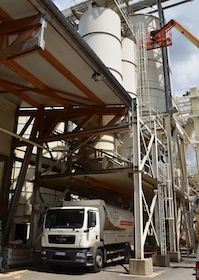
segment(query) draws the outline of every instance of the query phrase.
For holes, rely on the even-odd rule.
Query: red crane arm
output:
[[[179,23],[177,21],[173,20],[174,21],[174,25],[177,30],[181,33],[190,41],[198,48],[199,48],[199,39],[197,38],[190,32]]]
[[[176,21],[172,19],[172,20],[169,21],[165,26],[158,30],[151,31],[150,33],[151,39],[155,40],[163,36],[162,35],[162,34],[166,34],[169,30],[175,26],[176,22]]]
[[[181,33],[198,48],[199,48],[199,39],[197,38],[190,32],[179,23],[176,20],[172,19],[163,27],[161,29],[152,31],[150,33],[150,39],[147,43],[147,49],[150,50],[156,48],[166,47],[172,44],[171,37],[168,36],[168,32],[174,27]]]

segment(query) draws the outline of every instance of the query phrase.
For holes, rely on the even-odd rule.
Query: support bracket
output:
[[[11,21],[7,22],[2,22],[0,25],[0,63],[12,59],[20,57],[35,51],[44,50],[45,46],[44,35],[44,31],[47,27],[47,23],[41,14],[36,16],[33,16],[21,19]]]

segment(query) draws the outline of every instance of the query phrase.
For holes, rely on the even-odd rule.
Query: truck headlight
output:
[[[46,251],[44,249],[41,253],[42,255],[46,255]]]
[[[84,263],[84,259],[80,258],[81,259],[76,259],[76,262]]]
[[[85,252],[77,252],[76,255],[76,257],[85,257]]]

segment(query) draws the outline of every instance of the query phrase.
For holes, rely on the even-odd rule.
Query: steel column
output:
[[[162,56],[163,64],[164,80],[165,94],[166,106],[166,110],[167,112],[171,112],[172,104],[172,96],[171,89],[170,74],[170,70],[168,57],[168,53],[167,48],[162,48]],[[156,0],[157,2],[158,11],[160,23],[160,28],[162,28],[165,24],[164,14],[161,3],[163,1],[159,0]]]
[[[5,227],[2,243],[5,245],[8,243],[12,225],[14,220],[15,214],[17,209],[20,196],[23,185],[30,160],[32,154],[33,146],[32,144],[28,144],[26,150],[25,156],[22,164],[21,171],[19,175],[15,190],[11,203],[9,210],[7,221]],[[30,138],[31,139],[36,137],[37,129],[37,119],[35,119]]]
[[[132,118],[133,125],[132,123],[133,145],[133,168],[134,172],[133,176],[134,182],[134,209],[135,231],[135,258],[138,259],[143,259],[144,257],[144,252],[143,231],[143,215],[142,194],[142,186],[141,165],[141,157],[140,136],[140,128],[139,111],[138,100],[134,99],[133,101],[132,108]]]
[[[35,178],[33,188],[33,195],[32,199],[33,203],[33,208],[31,218],[32,227],[31,234],[31,244],[34,249],[36,248],[38,237],[38,222],[40,213],[37,213],[34,208],[35,203],[36,205],[39,190],[38,181],[40,177],[42,168],[42,150],[41,148],[37,146],[37,151],[35,169]],[[43,119],[44,112],[44,108],[40,108],[39,112],[38,113],[38,132],[39,136],[38,137],[42,135],[44,132],[44,117]]]
[[[170,186],[171,195],[174,199],[175,180],[174,175],[173,154],[172,147],[171,125],[171,117],[169,113],[168,116],[165,117],[165,128],[167,132],[167,155],[168,169],[168,173],[170,173],[169,178],[170,176],[170,183],[168,183],[168,187]],[[174,208],[175,206],[175,201],[171,201],[172,210],[174,217],[173,215],[173,219],[169,220],[169,225],[170,243],[170,251],[176,251],[176,227],[175,220],[176,220]]]

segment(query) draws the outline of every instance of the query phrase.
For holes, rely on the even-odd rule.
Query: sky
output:
[[[173,27],[172,32],[173,45],[169,47],[170,59],[170,65],[172,73],[173,87],[175,93],[179,93],[187,91],[189,87],[195,85],[199,87],[199,48],[198,48],[186,38],[177,30]],[[175,19],[189,31],[199,39],[199,22],[198,18],[199,12],[199,0],[194,0],[191,2],[189,2],[170,9],[165,10],[165,17],[167,22],[171,19]],[[179,1],[172,1],[177,3]]]
[[[184,94],[189,88],[191,86],[195,85],[199,87],[199,48],[198,48],[181,34],[181,33],[174,28],[172,30],[172,38],[173,44],[168,48],[169,52],[170,62],[170,67],[172,75],[172,85],[174,94],[178,96]],[[165,19],[166,23],[172,19],[176,20],[195,36],[199,39],[199,22],[198,18],[199,14],[199,0],[191,0],[193,1],[183,4],[179,5],[175,7],[164,10]],[[63,10],[78,3],[84,0],[52,0],[57,6],[61,10]],[[182,2],[182,0],[169,0],[166,5]],[[132,0],[136,2],[139,0]],[[165,6],[165,4],[162,5]]]

